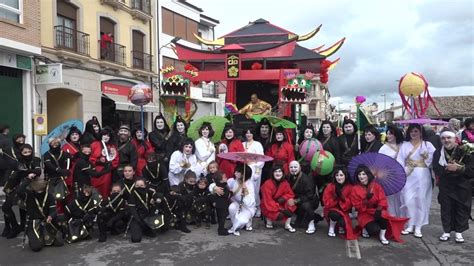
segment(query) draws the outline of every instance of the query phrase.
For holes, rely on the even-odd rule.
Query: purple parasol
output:
[[[440,120],[435,120],[427,118],[415,118],[417,119],[413,119],[403,120],[393,121],[394,123],[401,124],[419,124],[424,125],[422,124],[439,125],[447,125],[448,123],[448,122]]]
[[[375,180],[383,187],[386,195],[392,195],[400,191],[404,186],[406,182],[406,174],[403,166],[399,164],[396,160],[384,154],[370,152],[361,154],[353,158],[350,162],[348,166],[348,170],[351,177],[354,182],[357,177],[355,175],[356,170],[359,165],[362,164],[366,165],[371,171],[376,178]]]

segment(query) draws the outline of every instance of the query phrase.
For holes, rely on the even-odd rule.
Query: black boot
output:
[[[14,225],[11,229],[9,235],[6,236],[7,240],[8,239],[16,238],[18,235],[19,234],[23,231],[19,225]]]
[[[5,225],[1,235],[2,237],[6,237],[10,234],[11,230],[11,227],[9,221],[8,222],[5,216]]]
[[[98,242],[106,242],[107,238],[107,233],[105,232],[100,232],[99,235]]]
[[[180,222],[180,226],[179,227],[180,231],[181,231],[185,233],[190,233],[191,231],[186,227],[186,223],[184,219],[183,218]]]

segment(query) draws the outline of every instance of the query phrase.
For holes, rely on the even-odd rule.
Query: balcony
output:
[[[113,7],[115,10],[122,7],[124,4],[124,0],[100,0],[102,4],[107,4]]]
[[[113,63],[121,66],[125,66],[126,64],[126,55],[125,53],[126,47],[122,45],[116,43],[103,41],[99,40],[98,42],[99,52],[99,58],[104,61]]]
[[[153,60],[153,56],[149,54],[145,53],[141,51],[131,51],[132,59],[132,66],[134,69],[138,69],[150,72],[152,72]]]
[[[131,0],[131,9],[137,11],[139,11],[148,15],[151,16],[151,8],[150,1],[148,0]]]
[[[55,36],[55,48],[62,51],[58,51],[58,56],[67,58],[74,59],[81,61],[90,56],[89,50],[90,48],[89,38],[89,34],[70,28],[66,27],[62,25],[54,26]]]
[[[119,9],[123,10],[131,15],[134,19],[138,19],[145,23],[149,22],[153,18],[151,10],[151,0],[100,0],[101,4],[105,4],[111,6],[115,10]]]

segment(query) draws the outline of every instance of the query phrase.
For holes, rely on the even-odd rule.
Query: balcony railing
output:
[[[125,60],[126,56],[125,51],[126,47],[122,45],[116,43],[99,40],[98,43],[100,49],[99,50],[100,54],[99,55],[100,59],[116,63],[117,64],[125,66]]]
[[[133,68],[139,69],[152,72],[152,68],[153,56],[149,54],[145,53],[141,51],[131,51],[132,59],[132,64]]]
[[[74,30],[76,29],[66,27],[62,25],[54,26],[55,32],[55,48],[70,50],[79,54],[89,56],[89,34],[80,31]]]
[[[134,9],[138,10],[150,15],[151,13],[151,8],[150,1],[148,0],[131,0],[131,8]]]

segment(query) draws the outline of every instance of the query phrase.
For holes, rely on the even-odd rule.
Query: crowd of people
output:
[[[95,117],[87,122],[84,130],[72,127],[64,140],[57,138],[48,138],[49,150],[39,159],[23,134],[9,136],[9,126],[0,126],[0,172],[6,196],[2,207],[5,223],[2,236],[8,239],[16,238],[22,231],[32,250],[39,251],[45,246],[76,242],[91,238],[91,232],[98,229],[98,242],[106,242],[109,234],[128,234],[132,242],[140,242],[143,235],[151,237],[173,228],[189,234],[190,226],[210,228],[212,224],[217,224],[217,235],[240,235],[241,231],[253,231],[253,219],[262,218],[266,229],[271,229],[280,224],[291,234],[301,228],[308,234],[315,234],[317,222],[325,221],[329,224],[328,237],[338,236],[348,239],[367,238],[377,234],[381,244],[388,245],[390,239],[401,241],[400,235],[412,234],[421,239],[423,226],[428,224],[433,184],[439,185],[438,201],[441,206],[441,219],[444,231],[439,239],[447,242],[454,230],[456,243],[464,242],[462,232],[468,229],[471,206],[471,179],[474,175],[473,155],[467,143],[474,143],[474,119],[467,119],[463,131],[459,127],[459,121],[454,120],[438,134],[414,123],[404,130],[392,125],[387,127],[383,143],[378,129],[371,125],[364,128],[363,136],[359,138],[356,124],[350,119],[344,120],[339,137],[332,121],[323,121],[318,131],[310,124],[302,132],[297,145],[292,145],[291,134],[281,127],[273,127],[265,118],[254,127],[238,129],[231,124],[225,125],[220,143],[214,144],[211,139],[215,133],[211,123],[204,123],[198,128],[199,138],[194,141],[187,137],[188,124],[178,116],[171,129],[161,114],[153,120],[153,130],[149,133],[145,130],[122,125],[116,133],[110,128],[102,128]],[[394,158],[404,167],[407,177],[406,185],[399,193],[387,196],[367,165],[360,164],[351,178],[346,168],[353,157],[367,152],[379,152]],[[303,140],[316,139],[336,158],[333,174],[321,175],[309,167],[309,163],[296,152]],[[274,159],[270,162],[251,162],[247,164],[220,158],[218,153],[245,152],[267,155]],[[19,207],[18,217],[13,209]],[[230,226],[226,226],[226,219],[230,219]]]

